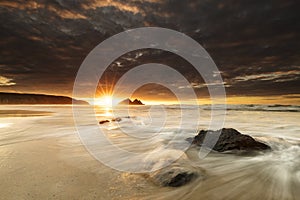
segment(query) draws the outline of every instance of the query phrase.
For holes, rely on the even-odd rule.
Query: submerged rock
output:
[[[182,186],[187,184],[193,180],[199,177],[205,177],[196,172],[183,167],[175,166],[177,167],[167,167],[152,173],[150,176],[153,182],[158,185],[162,186],[177,187]]]
[[[203,145],[204,138],[207,138],[206,144],[208,144],[214,143],[213,142],[214,136],[218,138],[218,134],[220,134],[218,140],[214,146],[213,145],[213,150],[220,152],[235,150],[250,151],[254,151],[271,150],[270,146],[267,145],[263,143],[257,141],[251,137],[252,136],[242,134],[236,130],[232,128],[224,128],[222,129],[217,131],[205,130],[201,130],[198,134],[192,141],[192,144],[194,144],[198,146],[202,146],[205,145],[204,143]],[[212,137],[206,137],[208,133]]]
[[[149,173],[143,174],[148,178],[154,183],[159,186],[168,187],[179,187],[187,184],[191,182],[196,179],[198,180],[202,180],[206,177],[205,170],[199,167],[200,166],[195,167],[184,152],[179,150],[171,149],[166,150],[166,148],[163,152],[160,149],[158,153],[153,153],[145,157],[144,161],[146,165],[150,164]],[[178,159],[178,154],[180,156]]]

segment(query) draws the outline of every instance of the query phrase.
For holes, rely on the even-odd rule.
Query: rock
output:
[[[132,101],[128,98],[118,103],[118,105],[144,105],[140,100],[136,99],[133,101]]]
[[[118,117],[111,119],[111,122],[118,122],[122,121],[121,117]],[[104,124],[110,122],[109,120],[103,120],[99,121],[99,124]]]
[[[136,99],[133,101],[132,100],[132,105],[144,105],[140,100]]]
[[[120,122],[122,119],[119,117],[112,119],[113,122]]]
[[[216,144],[214,145],[213,150],[220,152],[235,150],[248,151],[256,151],[271,150],[270,146],[267,145],[263,143],[257,141],[251,137],[252,136],[242,134],[236,130],[231,128],[224,128],[218,131],[204,130],[200,131],[197,136],[195,136],[192,142],[192,144],[194,144],[198,146],[202,146],[203,144],[204,139],[207,134],[211,134],[211,136],[217,135],[221,130],[221,133]],[[208,144],[212,143],[212,139],[208,139],[210,138],[208,137],[207,145]]]
[[[188,183],[195,177],[196,177],[196,174],[187,172],[181,172],[177,173],[175,172],[171,172],[171,176],[172,176],[169,180],[169,181],[165,183],[166,186],[177,187],[184,185]]]
[[[162,186],[177,187],[182,186],[187,184],[196,178],[200,176],[198,174],[196,171],[192,171],[188,169],[181,167],[178,166],[174,167],[167,167],[157,171],[151,174],[150,176],[153,182],[158,185]]]
[[[102,120],[98,123],[101,124],[102,124],[110,122],[109,120]]]
[[[189,183],[195,179],[199,180],[203,180],[206,176],[205,174],[205,170],[197,166],[198,167],[193,166],[185,152],[180,150],[172,149],[164,149],[163,152],[160,148],[156,153],[152,153],[146,156],[143,161],[145,166],[149,167],[149,173],[143,175],[154,183],[159,186],[170,187],[177,187],[185,185]],[[180,156],[178,159],[178,154]]]

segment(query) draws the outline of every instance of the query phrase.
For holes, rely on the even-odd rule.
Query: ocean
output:
[[[216,107],[213,115],[209,105],[193,106],[195,105],[137,106],[109,108],[101,106],[92,107],[88,106],[50,105],[0,105],[0,199],[144,199],[246,199],[295,200],[300,198],[300,106],[268,105],[227,105],[226,113],[221,112],[223,107]],[[199,148],[189,147],[189,142],[185,139],[195,136],[199,130],[220,128],[219,127],[233,128],[271,146],[272,151],[264,152],[254,155],[242,155],[231,153],[208,152],[204,157],[199,156]],[[165,187],[157,184],[150,176],[157,171],[170,168],[175,166],[196,171],[203,175],[180,187]],[[110,121],[102,124],[97,123],[104,120]],[[96,141],[104,139],[108,141]]]

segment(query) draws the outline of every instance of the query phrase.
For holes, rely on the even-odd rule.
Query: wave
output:
[[[243,111],[257,111],[274,112],[300,112],[300,106],[292,105],[261,105],[249,104],[245,105],[241,104],[242,105],[226,105],[226,110]],[[199,106],[204,110],[211,110],[211,107],[207,105],[205,106]],[[212,109],[225,109],[222,107],[218,108],[218,106],[216,106]]]

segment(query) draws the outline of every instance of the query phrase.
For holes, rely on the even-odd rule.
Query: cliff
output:
[[[72,102],[75,104],[89,104],[86,102],[81,100],[77,100],[69,97],[63,96],[46,95],[42,94],[33,94],[13,93],[1,93],[0,91],[0,104],[72,104]]]

